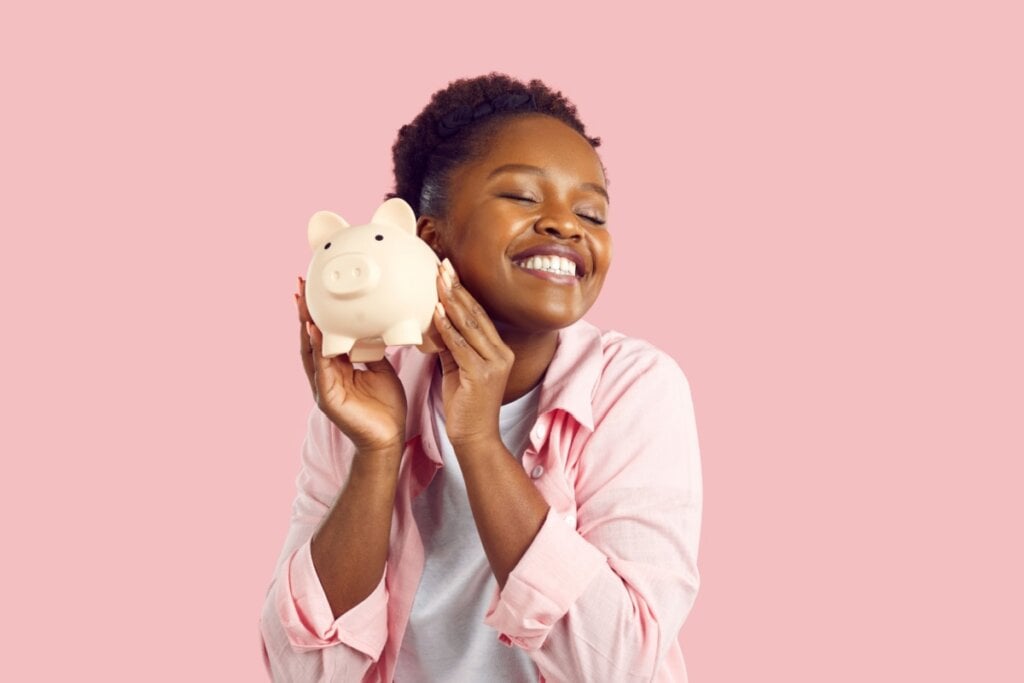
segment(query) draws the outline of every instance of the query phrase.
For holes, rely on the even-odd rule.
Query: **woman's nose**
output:
[[[570,211],[553,209],[546,212],[535,224],[536,231],[549,236],[564,239],[572,239],[579,240],[582,236],[582,230],[578,219],[574,213]]]

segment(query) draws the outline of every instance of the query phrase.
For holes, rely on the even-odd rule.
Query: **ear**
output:
[[[439,259],[443,259],[445,255],[441,244],[437,219],[431,216],[421,216],[417,223],[417,235],[438,255]]]
[[[393,226],[414,235],[416,231],[416,219],[412,208],[401,198],[395,197],[386,201],[376,210],[371,219],[371,223]]]
[[[307,231],[307,235],[310,247],[315,250],[327,240],[332,234],[341,229],[351,227],[341,216],[326,210],[315,213],[309,220]]]

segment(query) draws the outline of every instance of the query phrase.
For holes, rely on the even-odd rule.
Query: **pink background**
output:
[[[653,341],[676,357],[691,381],[702,447],[706,497],[700,563],[704,583],[685,631],[685,652],[693,681],[1020,681],[1022,591],[1022,248],[1024,169],[1021,15],[1015,2],[687,2],[674,11],[643,3],[440,3],[404,9],[321,3],[272,8],[256,3],[25,3],[0,15],[4,338],[2,451],[5,680],[187,681],[263,681],[256,620],[286,529],[310,396],[299,364],[292,292],[306,265],[305,220],[327,206],[356,221],[367,218],[391,186],[390,147],[397,131],[449,80],[495,69],[543,79],[575,100],[609,170],[616,261],[592,322]]]

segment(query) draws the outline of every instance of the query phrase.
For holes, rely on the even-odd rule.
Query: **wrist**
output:
[[[501,439],[499,433],[460,438],[456,441],[450,439],[454,451],[459,459],[476,459],[490,457],[497,453],[507,453],[508,451]]]
[[[392,455],[396,452],[400,454],[404,449],[404,433],[394,433],[396,434],[382,440],[380,439],[369,440],[360,438],[350,437],[358,455],[381,456],[387,456]]]
[[[397,472],[404,448],[399,444],[389,444],[389,445],[369,447],[357,447],[356,453],[353,459],[353,470],[357,469],[368,474],[386,472],[384,473]]]

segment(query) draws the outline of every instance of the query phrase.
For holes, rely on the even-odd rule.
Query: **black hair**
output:
[[[392,149],[394,167],[395,189],[386,198],[399,197],[409,203],[417,215],[443,215],[446,209],[448,177],[456,167],[480,154],[488,141],[498,129],[497,122],[511,116],[542,114],[558,119],[578,132],[595,148],[600,145],[600,138],[587,136],[584,125],[578,117],[575,106],[561,92],[553,90],[536,78],[525,83],[505,74],[493,72],[483,76],[455,80],[433,94],[429,103],[410,123],[401,127]]]

